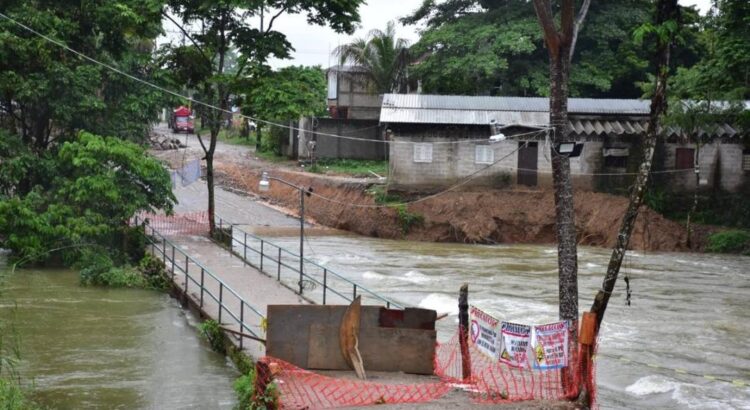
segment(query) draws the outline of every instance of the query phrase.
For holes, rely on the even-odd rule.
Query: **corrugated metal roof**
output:
[[[401,109],[444,111],[448,110],[461,112],[470,111],[488,111],[495,112],[504,111],[549,113],[549,99],[541,97],[500,97],[478,96],[460,96],[409,94],[385,94],[382,106],[383,110],[392,108]],[[570,98],[568,102],[568,112],[575,114],[606,114],[629,115],[647,115],[649,111],[649,101],[630,99],[606,99]],[[431,118],[438,117],[438,113],[436,112],[426,117]],[[381,118],[381,122],[394,122],[386,119]],[[470,122],[462,121],[462,124]]]

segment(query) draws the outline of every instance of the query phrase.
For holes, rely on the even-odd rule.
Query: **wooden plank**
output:
[[[434,373],[434,358],[436,342],[436,331],[430,330],[370,327],[362,327],[359,334],[359,348],[363,361],[365,370],[371,371],[401,371],[408,373],[430,375]],[[308,368],[324,370],[349,370],[338,345],[329,342],[337,339],[339,332],[339,326],[311,324],[308,331],[309,341],[307,362]]]

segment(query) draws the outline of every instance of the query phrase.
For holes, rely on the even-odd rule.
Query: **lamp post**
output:
[[[270,189],[270,181],[273,180],[298,190],[300,194],[300,249],[299,272],[299,294],[303,295],[303,279],[304,257],[304,228],[305,196],[310,196],[313,191],[313,188],[305,188],[301,187],[279,178],[271,176],[265,171],[263,171],[259,183],[259,190],[264,193]]]

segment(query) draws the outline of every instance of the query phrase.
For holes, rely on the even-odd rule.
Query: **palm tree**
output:
[[[341,45],[334,50],[334,54],[338,57],[341,65],[351,63],[363,68],[374,89],[378,94],[392,92],[408,92],[408,75],[407,71],[409,62],[408,41],[404,39],[396,39],[395,24],[391,20],[387,25],[386,32],[374,28],[369,32],[367,38],[359,38],[348,44]]]

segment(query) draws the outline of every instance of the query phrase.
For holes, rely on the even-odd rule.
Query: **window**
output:
[[[742,169],[745,171],[750,171],[750,149],[747,149],[743,151],[743,156]]]
[[[414,155],[413,160],[417,163],[432,163],[432,145],[434,144],[428,143],[415,143],[414,146]]]
[[[629,148],[603,148],[604,163],[604,167],[609,168],[626,168],[628,160],[629,152]]]
[[[675,155],[675,169],[694,169],[694,154],[695,150],[692,148],[676,148]]]
[[[627,168],[627,162],[628,156],[604,156],[604,166],[608,168]]]
[[[491,146],[487,145],[475,145],[475,164],[490,164],[494,163],[494,151]]]

